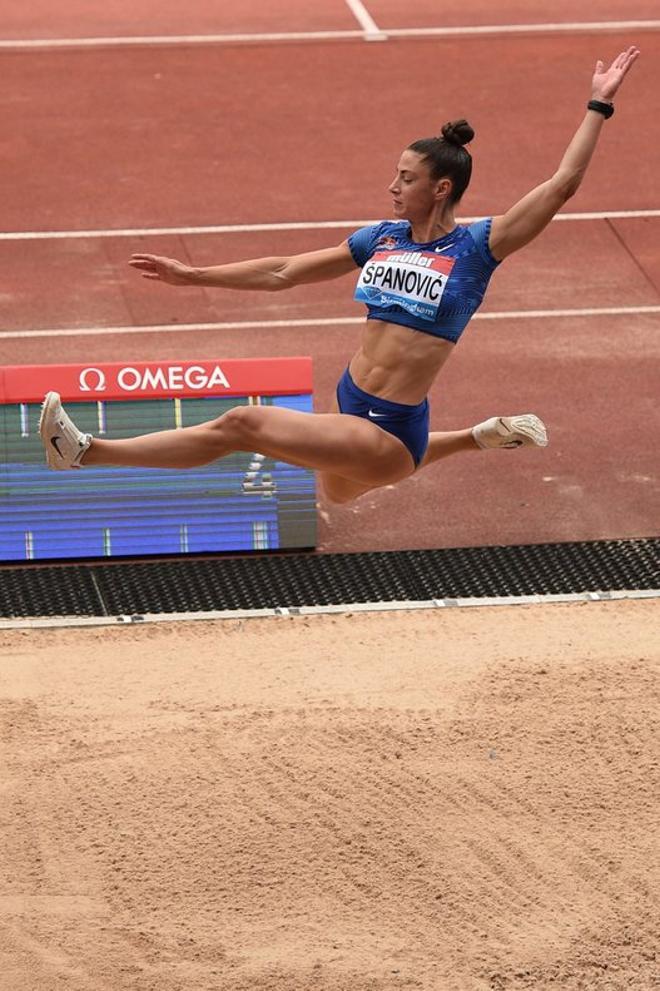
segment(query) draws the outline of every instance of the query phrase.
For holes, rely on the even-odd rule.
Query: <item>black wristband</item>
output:
[[[609,119],[614,114],[614,106],[610,103],[603,102],[596,100],[590,100],[587,105],[587,109],[595,111],[603,115],[605,119]]]

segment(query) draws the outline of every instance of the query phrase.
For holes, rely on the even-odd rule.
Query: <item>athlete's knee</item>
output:
[[[366,487],[357,485],[345,479],[336,476],[328,475],[321,475],[319,481],[322,493],[327,501],[334,504],[345,504],[354,500],[368,490]]]
[[[259,407],[251,406],[235,406],[213,421],[213,425],[223,437],[227,441],[240,449],[250,448],[257,439],[262,419],[262,411]]]

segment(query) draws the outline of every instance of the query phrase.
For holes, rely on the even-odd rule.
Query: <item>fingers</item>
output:
[[[633,45],[624,51],[620,52],[614,59],[609,67],[611,69],[620,69],[636,60],[640,53],[639,49]],[[597,71],[604,71],[604,63],[600,60],[597,61]]]
[[[151,255],[135,254],[129,259],[128,265],[140,271],[143,278],[153,280],[162,281],[162,263],[164,259]]]
[[[612,67],[620,70],[627,71],[630,66],[636,60],[640,53],[639,49],[633,45],[618,55],[612,63]]]
[[[164,260],[158,256],[143,254],[133,254],[129,260],[129,264],[138,267],[154,266]]]
[[[173,259],[162,256],[157,256],[149,254],[133,254],[128,264],[141,263],[145,262],[152,264],[172,264]]]
[[[128,263],[132,267],[140,271],[143,276],[155,279],[161,279],[164,271],[166,270],[168,260],[157,256],[140,254],[132,256]]]
[[[130,263],[134,268],[140,268],[140,273],[143,278],[162,281],[162,277],[160,273],[156,270],[152,269],[147,269],[143,270],[138,266],[133,265]]]
[[[597,60],[593,83],[603,99],[610,100],[616,93],[623,79],[641,53],[635,44],[631,46],[617,55],[607,68],[601,60]]]
[[[132,255],[128,263],[130,267],[138,270],[142,277],[174,285],[185,284],[184,266],[174,259],[166,257],[140,253]]]
[[[635,46],[631,46],[625,54],[625,59],[624,63],[622,67],[624,75],[634,63],[637,59],[641,53]]]
[[[623,79],[638,57],[640,53],[634,46],[621,54],[616,61],[615,66],[616,69],[620,75],[621,80]]]

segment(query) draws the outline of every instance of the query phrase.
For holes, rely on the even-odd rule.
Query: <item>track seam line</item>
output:
[[[645,268],[635,255],[614,224],[611,218],[606,218],[605,222],[618,242],[642,275],[647,283],[651,286],[656,293],[659,293],[659,289]]]
[[[129,36],[40,39],[0,39],[0,50],[29,51],[55,50],[69,48],[88,49],[97,47],[140,47],[273,43],[344,40],[382,40],[468,37],[570,33],[602,33],[633,30],[642,31],[660,31],[660,19],[641,20],[516,24],[472,25],[448,27],[378,28],[359,0],[352,0],[356,9],[361,6],[366,16],[364,23],[373,23],[375,29],[295,32],[268,32],[224,34]],[[346,1],[351,7],[351,0]]]
[[[0,231],[0,241],[79,239],[98,238],[185,235],[230,234],[291,231],[302,230],[353,229],[380,223],[385,218],[327,221],[299,221],[263,223],[170,227],[108,229],[87,229],[63,231]],[[565,213],[560,213],[552,218],[552,222],[594,221],[598,220],[660,218],[660,209],[639,209]],[[457,219],[459,224],[469,224],[482,219],[488,214]]]
[[[360,325],[364,323],[364,316],[340,317],[279,320],[240,321],[182,324],[177,323],[156,325],[79,328],[62,328],[4,331],[0,332],[0,339],[57,338],[85,336],[115,336],[160,333],[185,333],[227,330],[243,330]],[[580,318],[597,316],[640,315],[660,313],[660,304],[623,307],[504,311],[494,311],[475,314],[471,320],[511,320],[567,318],[573,317]]]

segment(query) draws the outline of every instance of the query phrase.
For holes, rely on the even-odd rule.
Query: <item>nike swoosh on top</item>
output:
[[[388,414],[383,414],[375,412],[369,409],[368,414],[369,418],[375,418],[384,417]]]

